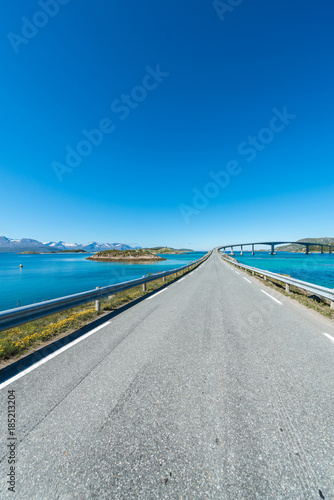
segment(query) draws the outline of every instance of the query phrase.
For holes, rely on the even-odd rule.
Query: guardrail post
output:
[[[163,282],[166,282],[166,278],[167,277],[163,276]]]
[[[12,311],[0,311],[0,332],[38,319],[46,317],[61,311],[65,311],[82,304],[90,304],[94,303],[96,312],[100,312],[102,307],[101,302],[105,295],[110,300],[119,292],[133,288],[140,289],[140,285],[141,277],[124,284],[119,283],[105,287],[102,295],[98,294],[97,290],[101,287],[78,294],[74,294],[71,296],[67,296],[35,304],[31,304],[23,310],[21,306]],[[211,251],[205,258],[199,259],[186,267],[191,269],[198,268],[199,265],[207,260],[212,253]],[[158,276],[152,276],[146,282],[156,281],[161,277],[166,281],[166,276],[164,277],[157,273]],[[166,274],[176,278],[177,271],[173,269]],[[183,270],[183,274],[188,271]]]
[[[252,275],[255,275],[255,273],[256,272],[252,271]]]
[[[145,282],[142,286],[142,291],[146,291],[146,284]]]
[[[100,312],[101,303],[100,300],[101,299],[97,299],[95,302],[95,308],[96,312]],[[96,289],[98,289],[101,287],[96,287]]]
[[[288,293],[290,293],[290,284],[288,284],[286,283],[285,287],[285,291]]]
[[[267,282],[267,276],[264,275],[263,277],[265,282],[266,280]]]

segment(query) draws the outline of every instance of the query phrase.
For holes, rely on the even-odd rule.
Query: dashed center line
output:
[[[242,278],[248,282],[249,283],[253,283],[251,281],[244,277]]]
[[[235,270],[236,274],[240,274],[237,270],[236,272]]]
[[[281,305],[283,305],[283,303],[278,300],[263,290],[261,288],[261,292],[265,294],[269,297],[276,302]]]
[[[334,337],[333,337],[330,335],[326,333],[323,333],[323,335],[324,335],[328,338],[333,342],[334,342]]]

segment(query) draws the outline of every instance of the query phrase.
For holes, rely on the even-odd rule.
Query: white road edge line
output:
[[[240,274],[237,270],[236,272],[235,270],[236,274]]]
[[[249,283],[253,283],[251,281],[244,277],[242,278],[244,279]]]
[[[180,282],[184,280],[186,278],[184,277],[178,280],[178,282]]]
[[[166,288],[162,290],[161,290],[153,295],[149,297],[146,299],[144,300],[151,300],[153,298],[166,290],[168,289]]]
[[[330,335],[326,333],[324,333],[322,334],[329,338],[333,343],[334,341],[334,337],[333,337]]]
[[[276,302],[281,305],[283,305],[283,303],[278,300],[277,299],[273,297],[269,294],[263,290],[261,288],[261,292],[265,294],[269,297]]]
[[[76,344],[87,338],[98,331],[111,323],[111,321],[107,321],[107,322],[97,327],[91,331],[83,335],[77,339],[42,359],[23,371],[4,382],[0,386],[0,390],[12,383],[16,381],[45,363],[54,358],[63,352],[72,347]]]

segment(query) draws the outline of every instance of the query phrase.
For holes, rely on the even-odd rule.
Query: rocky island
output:
[[[139,249],[135,250],[112,250],[102,251],[98,252],[92,256],[87,258],[87,260],[97,261],[104,262],[151,262],[167,260],[157,255],[153,251],[146,249]]]

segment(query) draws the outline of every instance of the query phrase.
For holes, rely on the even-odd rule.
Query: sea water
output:
[[[161,255],[165,260],[151,263],[119,262],[96,262],[85,259],[92,254],[50,254],[22,255],[11,253],[0,253],[0,310],[5,310],[46,300],[95,289],[95,288],[132,280],[147,274],[170,270],[183,266],[202,257],[207,252],[192,252],[187,254],[173,255]]]
[[[291,277],[334,289],[334,254],[318,254],[316,253],[307,255],[301,253],[283,252],[279,252],[275,255],[270,255],[269,252],[255,252],[255,256],[248,252],[244,252],[242,257],[239,252],[235,252],[234,256],[239,262],[250,266],[277,273],[290,275]]]

